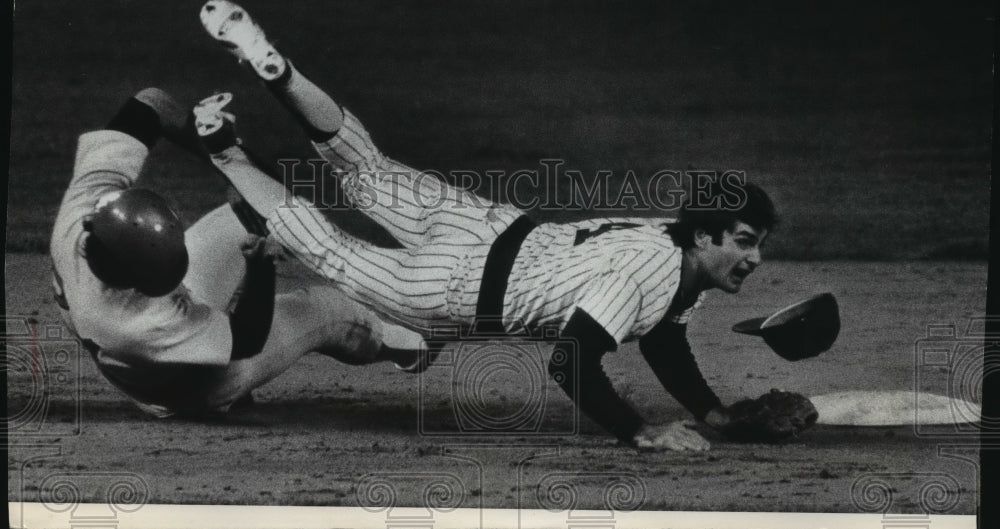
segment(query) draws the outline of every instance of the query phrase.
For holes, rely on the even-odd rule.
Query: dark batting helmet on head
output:
[[[84,228],[89,234],[85,243],[86,258],[93,273],[102,281],[113,287],[121,289],[133,288],[150,297],[162,296],[172,292],[181,282],[188,268],[188,256],[184,241],[184,228],[180,219],[163,198],[150,190],[135,188],[112,193],[99,200],[94,214],[84,222]]]

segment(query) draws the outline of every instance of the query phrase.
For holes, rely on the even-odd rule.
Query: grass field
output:
[[[988,2],[873,5],[864,2],[727,4],[720,2],[506,2],[487,0],[460,6],[447,2],[327,2],[315,0],[286,5],[261,1],[245,2],[298,65],[364,120],[386,153],[420,168],[441,170],[538,169],[541,158],[557,158],[586,177],[610,169],[618,182],[630,170],[645,179],[660,169],[742,170],[773,193],[786,222],[770,243],[769,257],[789,259],[842,259],[985,258],[988,227],[992,27]],[[162,86],[189,103],[215,90],[235,91],[241,129],[251,145],[272,158],[310,156],[304,136],[265,91],[203,35],[196,16],[199,1],[18,2],[15,9],[12,132],[8,214],[8,251],[43,251],[71,167],[76,135],[102,125],[127,95],[147,85]],[[190,221],[221,200],[221,185],[192,160],[168,147],[154,152],[144,184],[167,192]],[[558,219],[581,212],[536,211],[538,218]]]

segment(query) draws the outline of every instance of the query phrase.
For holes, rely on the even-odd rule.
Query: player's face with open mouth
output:
[[[735,293],[740,290],[743,282],[755,269],[761,262],[760,248],[767,236],[767,230],[757,230],[742,222],[737,221],[731,231],[723,231],[721,239],[721,244],[717,245],[709,241],[704,248],[703,265],[708,274],[710,284],[714,287],[730,293]]]

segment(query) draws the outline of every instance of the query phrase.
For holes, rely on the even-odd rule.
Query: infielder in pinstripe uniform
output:
[[[357,239],[327,221],[316,207],[290,195],[279,183],[263,177],[241,148],[232,127],[232,116],[212,108],[219,96],[207,99],[196,113],[199,132],[215,163],[266,220],[273,236],[309,267],[342,287],[352,297],[421,331],[445,322],[471,325],[477,318],[501,316],[504,331],[519,326],[557,325],[563,338],[577,341],[577,355],[565,350],[552,356],[570,360],[550,363],[549,371],[586,414],[624,442],[640,447],[703,450],[710,444],[685,422],[662,425],[647,424],[616,392],[601,366],[602,354],[627,341],[639,340],[640,350],[666,389],[699,419],[720,430],[729,422],[727,410],[702,377],[686,340],[686,323],[708,289],[737,293],[746,277],[761,263],[760,247],[775,222],[774,206],[763,191],[750,183],[738,189],[739,206],[731,210],[683,209],[677,223],[610,219],[537,226],[517,208],[481,199],[386,157],[377,149],[361,123],[303,75],[273,47],[243,9],[225,0],[210,0],[200,14],[207,31],[247,63],[302,124],[319,154],[332,165],[348,198],[389,231],[405,248],[380,248]]]

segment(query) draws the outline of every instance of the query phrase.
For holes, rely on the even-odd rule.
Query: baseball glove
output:
[[[746,399],[736,402],[728,408],[731,422],[723,429],[726,436],[734,441],[775,443],[795,436],[815,424],[818,417],[817,410],[808,398],[801,394],[774,389],[756,399]]]

